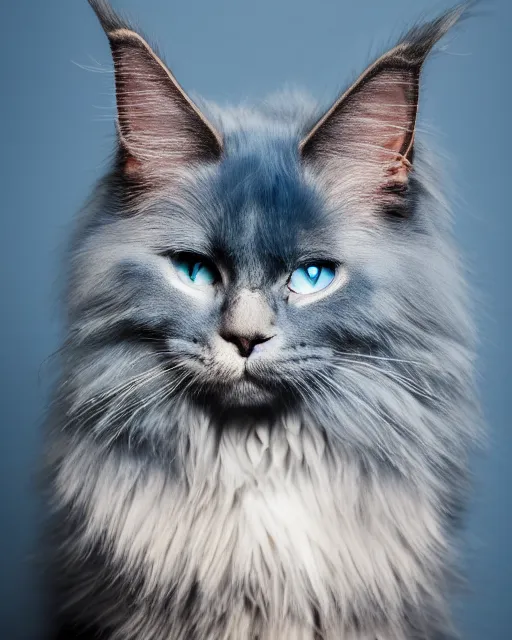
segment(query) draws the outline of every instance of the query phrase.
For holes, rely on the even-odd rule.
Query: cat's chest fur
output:
[[[194,591],[195,622],[219,620],[219,628],[203,628],[203,636],[235,640],[257,635],[262,639],[312,640],[319,620],[326,638],[351,638],[349,625],[372,609],[400,619],[404,597],[416,597],[432,578],[423,571],[425,558],[434,559],[443,541],[434,511],[428,501],[404,485],[375,481],[329,445],[322,432],[291,420],[278,426],[256,425],[243,429],[230,429],[217,437],[203,424],[196,424],[187,443],[187,461],[181,481],[172,480],[162,470],[142,471],[111,461],[103,465],[83,502],[88,512],[88,536],[107,536],[114,560],[127,572],[143,578],[143,597],[173,592],[174,607],[190,607],[190,594]],[[75,473],[80,473],[76,457],[74,467],[62,467],[61,488],[66,493],[74,486],[80,495]],[[187,637],[187,630],[174,620],[169,630],[171,639]]]

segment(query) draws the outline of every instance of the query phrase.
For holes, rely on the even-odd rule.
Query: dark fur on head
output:
[[[452,562],[452,541],[466,497],[468,455],[480,428],[473,376],[473,330],[457,255],[452,245],[449,215],[432,162],[415,137],[421,68],[432,47],[464,13],[463,5],[408,33],[373,65],[325,112],[303,96],[284,96],[251,109],[225,109],[193,103],[148,43],[104,1],[90,0],[110,41],[115,66],[119,143],[116,163],[99,185],[75,235],[69,259],[68,336],[62,361],[63,374],[54,405],[49,441],[59,547],[59,586],[63,618],[100,628],[111,640],[275,639],[435,640],[451,635],[446,600]],[[324,289],[304,296],[290,288],[290,275],[302,265],[332,269],[332,282]],[[196,288],[179,274],[180,260],[195,254],[215,275],[214,283]]]

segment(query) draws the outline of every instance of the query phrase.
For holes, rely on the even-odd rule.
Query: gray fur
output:
[[[322,112],[306,97],[285,95],[258,107],[222,110],[205,102],[201,117],[172,85],[164,87],[174,106],[162,106],[160,69],[153,66],[151,107],[180,111],[182,130],[158,122],[156,147],[141,151],[140,121],[151,126],[153,113],[134,123],[119,74],[131,72],[126,60],[111,32],[128,27],[102,2],[94,1],[117,60],[120,144],[117,160],[82,215],[69,252],[67,297],[68,333],[62,353],[62,374],[50,421],[48,455],[55,520],[55,556],[60,620],[102,633],[108,640],[436,640],[453,636],[448,600],[455,566],[454,547],[467,492],[468,456],[481,430],[473,376],[474,335],[461,268],[452,240],[449,211],[428,153],[416,143],[412,173],[400,166],[394,174],[408,188],[380,190],[374,160],[361,163],[337,137],[336,122],[322,138],[302,145]],[[305,302],[283,292],[293,264],[323,255],[339,264],[337,279],[326,294]],[[224,282],[214,293],[198,294],[180,283],[167,254],[185,250],[201,252],[217,262]],[[425,55],[459,14],[459,10],[405,36],[399,52],[411,51],[411,79],[415,82]],[[231,336],[263,336],[269,343],[244,360]],[[335,115],[346,133],[352,113]]]

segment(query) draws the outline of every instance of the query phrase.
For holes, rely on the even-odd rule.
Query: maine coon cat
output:
[[[448,605],[456,540],[467,491],[467,458],[480,428],[473,376],[473,334],[458,257],[452,243],[448,208],[439,188],[439,171],[415,138],[421,69],[429,51],[466,10],[461,6],[410,32],[377,60],[325,112],[305,98],[287,94],[257,107],[222,109],[193,103],[146,40],[102,0],[90,0],[108,37],[113,55],[118,113],[118,148],[111,170],[98,185],[79,222],[68,257],[67,338],[62,350],[62,376],[53,404],[48,443],[55,525],[55,570],[62,637],[88,636],[112,640],[442,640],[454,637]]]

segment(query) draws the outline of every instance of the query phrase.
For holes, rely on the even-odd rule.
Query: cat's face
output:
[[[292,140],[267,149],[266,163],[256,152],[223,161],[193,187],[194,201],[182,206],[171,198],[164,199],[138,219],[115,223],[131,236],[128,242],[137,250],[122,256],[120,269],[124,276],[113,289],[133,311],[132,323],[139,325],[158,323],[159,338],[167,353],[163,356],[179,371],[189,392],[228,406],[264,405],[280,401],[295,402],[313,392],[327,372],[330,357],[343,348],[355,348],[348,316],[368,294],[369,284],[355,264],[347,265],[348,254],[344,249],[342,225],[330,218],[324,202],[307,182]],[[359,334],[364,337],[360,321]]]
[[[377,357],[389,353],[382,336],[393,331],[391,317],[412,284],[414,288],[423,271],[421,246],[408,253],[403,246],[404,234],[421,228],[417,221],[371,217],[371,212],[334,209],[303,166],[294,137],[261,146],[261,132],[255,131],[248,152],[229,157],[229,142],[224,160],[197,175],[191,174],[179,187],[152,199],[143,211],[134,215],[111,214],[109,222],[95,229],[88,239],[74,295],[78,303],[77,322],[83,322],[100,311],[97,321],[108,336],[108,344],[129,344],[135,360],[145,351],[158,352],[162,365],[168,367],[168,377],[159,378],[163,388],[172,380],[174,391],[223,408],[292,406],[338,393],[342,378],[338,373],[343,360],[359,354]],[[134,373],[128,366],[125,377]]]
[[[301,103],[256,111],[210,112],[211,123],[192,103],[145,41],[110,14],[100,16],[108,33],[114,57],[119,118],[119,151],[116,165],[98,191],[91,216],[79,230],[74,247],[69,301],[74,343],[80,350],[80,371],[75,381],[76,405],[98,398],[113,405],[106,419],[152,411],[158,430],[168,420],[156,412],[171,398],[186,398],[225,409],[314,406],[316,413],[329,406],[337,419],[346,411],[346,430],[357,413],[358,424],[382,439],[376,419],[388,404],[386,416],[418,395],[418,380],[426,374],[425,359],[436,352],[451,359],[466,327],[460,285],[447,239],[442,205],[412,162],[420,68],[429,49],[457,17],[455,13],[416,32],[372,65],[320,120]]]

